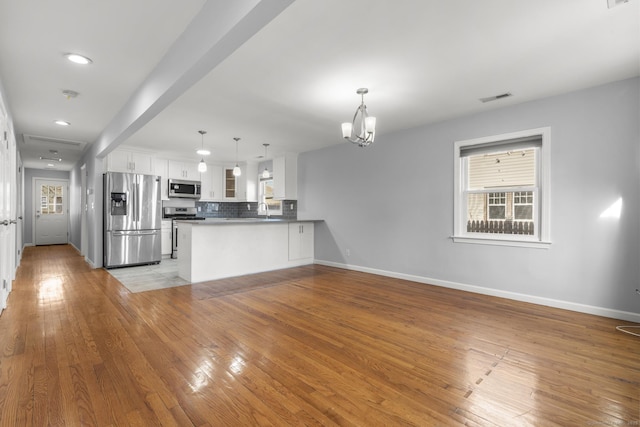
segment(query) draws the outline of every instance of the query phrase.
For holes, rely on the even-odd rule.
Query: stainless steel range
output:
[[[197,215],[197,207],[163,207],[163,218],[168,219],[172,219],[172,247],[171,258],[175,260],[178,256],[178,243],[177,228],[178,230],[177,220],[204,220],[205,218]]]

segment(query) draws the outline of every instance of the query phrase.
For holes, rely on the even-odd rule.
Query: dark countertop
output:
[[[194,225],[227,225],[250,224],[286,223],[309,222],[320,222],[324,220],[310,219],[290,219],[272,218],[268,219],[264,218],[208,218],[204,220],[178,220],[179,223],[186,223]]]

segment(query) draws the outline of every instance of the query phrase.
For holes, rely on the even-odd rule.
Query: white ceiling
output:
[[[255,24],[257,32],[198,81],[178,85],[168,92],[170,101],[136,112],[144,126],[123,131],[111,122],[137,96],[159,65],[176,57],[174,42],[186,29],[197,30],[197,16],[207,3],[222,7],[225,0],[157,0],[47,0],[29,1],[0,0],[0,79],[14,124],[25,167],[45,168],[50,149],[57,149],[64,158],[55,168],[68,171],[85,148],[99,140],[140,147],[175,157],[199,160],[194,150],[202,144],[198,130],[206,130],[205,145],[214,151],[209,160],[235,160],[234,137],[240,137],[240,160],[253,159],[265,153],[262,143],[270,143],[269,156],[289,151],[300,152],[343,143],[339,123],[350,120],[360,100],[354,91],[361,86],[370,88],[365,103],[378,120],[376,143],[384,143],[386,135],[399,130],[528,101],[640,75],[640,0],[633,0],[608,10],[606,0],[296,0],[269,22]],[[82,67],[66,62],[62,54],[75,51],[93,58],[93,65]],[[512,97],[489,103],[480,103],[479,98],[511,92]],[[60,92],[67,88],[81,93],[76,99],[65,99]],[[56,119],[68,120],[72,126],[62,128],[52,123]],[[69,144],[61,144],[55,140],[82,142],[82,148]],[[261,0],[234,0],[252,6]],[[262,0],[263,3],[287,3],[292,0]]]

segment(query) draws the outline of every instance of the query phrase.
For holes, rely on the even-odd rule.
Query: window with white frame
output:
[[[455,142],[455,162],[454,231],[453,239],[457,242],[480,243],[526,246],[548,246],[550,231],[549,216],[549,171],[550,131],[548,127],[515,133]]]
[[[269,215],[282,215],[282,202],[279,200],[274,200],[273,195],[273,178],[260,178],[259,193],[259,199],[258,214],[263,215],[267,214],[266,210],[268,205]]]

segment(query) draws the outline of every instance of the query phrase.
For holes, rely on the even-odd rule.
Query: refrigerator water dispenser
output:
[[[111,215],[127,215],[127,200],[126,193],[121,193],[111,192]]]

